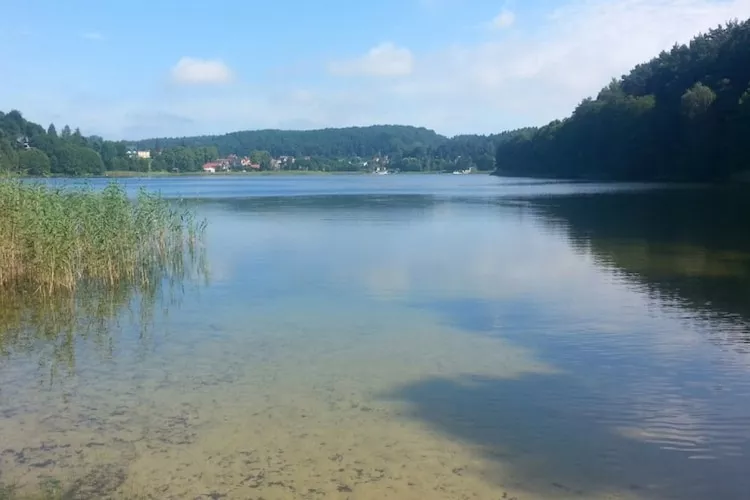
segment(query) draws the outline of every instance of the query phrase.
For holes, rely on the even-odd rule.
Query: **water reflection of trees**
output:
[[[50,295],[26,290],[12,291],[6,290],[0,293],[0,359],[21,357],[37,359],[40,370],[47,376],[70,375],[75,372],[78,348],[82,345],[92,348],[106,359],[114,356],[117,333],[125,330],[136,335],[140,343],[147,343],[151,338],[155,321],[174,307],[179,307],[187,286],[199,286],[209,278],[205,250],[195,248],[183,255],[174,255],[169,265],[152,269],[148,280],[122,281],[114,287],[96,283],[81,283],[75,291],[61,290]]]
[[[433,208],[442,201],[447,201],[436,196],[430,196],[414,194],[319,194],[321,195],[279,196],[261,196],[249,198],[222,198],[199,200],[205,204],[211,204],[233,212],[244,212],[256,214],[275,213],[288,213],[296,215],[302,213],[311,214],[354,213],[358,214],[370,212],[381,214],[397,212],[422,211]]]
[[[588,253],[601,265],[615,270],[626,279],[645,287],[654,298],[672,301],[710,319],[723,319],[738,327],[727,341],[733,344],[750,342],[750,235],[750,198],[742,189],[692,189],[651,192],[556,197],[534,200],[533,205],[546,223],[565,228],[572,244],[581,251]]]

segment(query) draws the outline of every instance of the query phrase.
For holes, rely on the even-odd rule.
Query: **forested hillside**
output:
[[[728,23],[696,37],[687,45],[676,45],[649,62],[638,66],[622,78],[614,80],[593,99],[585,99],[569,118],[535,129],[520,131],[510,140],[499,144],[496,155],[497,174],[504,175],[633,180],[682,180],[711,181],[733,179],[750,171],[750,21]]]
[[[242,155],[254,150],[267,151],[273,156],[317,156],[329,158],[357,156],[364,157],[379,155],[392,155],[397,152],[418,147],[435,148],[446,139],[429,129],[404,126],[370,126],[368,127],[332,128],[306,131],[262,130],[233,132],[223,135],[149,139],[134,142],[137,147],[143,149],[155,149],[178,146],[216,146],[220,155]]]
[[[46,129],[39,125],[25,120],[19,111],[12,111],[6,114],[0,111],[0,172],[9,172],[27,175],[42,176],[52,174],[71,176],[92,175],[102,174],[106,170],[147,170],[148,161],[128,157],[126,147],[123,143],[108,141],[96,136],[84,137],[78,129],[72,130],[66,124],[59,133],[53,124]]]
[[[235,155],[244,155],[254,151],[266,152],[272,157],[287,156],[306,159],[302,162],[314,169],[335,170],[360,170],[363,162],[376,157],[388,159],[390,168],[406,171],[442,171],[457,168],[474,168],[485,171],[494,170],[494,156],[497,145],[506,138],[506,134],[484,136],[478,135],[467,135],[448,138],[426,128],[396,125],[375,125],[366,127],[331,128],[305,131],[276,130],[241,131],[222,135],[175,138],[158,138],[139,141],[135,143],[138,148],[157,150],[167,147],[216,147],[220,156]]]
[[[0,170],[29,175],[99,175],[109,171],[151,171],[192,172],[201,171],[204,163],[228,157],[248,157],[252,163],[261,165],[261,169],[274,168],[331,171],[366,171],[372,169],[373,162],[403,171],[441,171],[470,168],[486,171],[494,170],[494,153],[497,145],[518,132],[486,136],[466,135],[449,139],[428,129],[405,126],[378,126],[302,131],[267,130],[238,132],[217,136],[153,139],[133,142],[105,140],[96,136],[85,137],[78,129],[72,130],[66,125],[59,134],[54,124],[46,128],[26,120],[19,111],[0,112]],[[281,157],[295,158],[293,162],[271,161]]]

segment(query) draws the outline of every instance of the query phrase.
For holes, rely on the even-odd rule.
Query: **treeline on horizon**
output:
[[[205,163],[229,156],[248,157],[265,169],[272,169],[270,159],[284,156],[293,157],[297,161],[281,163],[279,168],[324,171],[369,171],[375,163],[403,171],[446,171],[471,168],[489,172],[495,169],[494,158],[497,143],[511,136],[507,134],[487,135],[465,135],[448,138],[428,129],[408,126],[384,125],[303,131],[267,130],[235,132],[226,135],[152,139],[137,141],[110,141],[97,136],[85,136],[78,130],[65,125],[59,133],[53,123],[47,128],[26,120],[18,110],[0,113],[0,171],[36,176],[56,175],[71,176],[101,175],[109,171],[144,171],[199,172]],[[139,158],[135,151],[149,151],[150,159]]]
[[[216,147],[222,157],[230,155],[246,155],[250,152],[263,152],[274,158],[285,156],[297,158],[293,168],[303,167],[313,170],[349,171],[368,170],[363,164],[374,158],[387,158],[389,168],[404,171],[442,171],[471,168],[489,172],[495,169],[494,158],[497,144],[507,137],[506,133],[487,135],[461,135],[449,138],[426,128],[400,125],[373,125],[362,127],[328,128],[315,130],[278,130],[274,129],[243,131],[226,134],[176,138],[156,138],[133,142],[137,147],[150,150],[180,147]]]
[[[26,120],[19,111],[14,110],[7,113],[0,112],[0,172],[34,176],[60,175],[65,176],[82,176],[101,175],[107,170],[130,171],[147,171],[151,164],[147,161],[128,154],[125,142],[109,141],[97,136],[84,136],[79,129],[73,130],[66,124],[59,133],[54,123],[46,129],[38,124]]]
[[[30,175],[98,175],[108,171],[200,171],[204,163],[232,155],[261,159],[262,169],[271,168],[271,158],[294,157],[296,162],[285,162],[275,168],[332,171],[371,171],[374,159],[394,170],[437,172],[471,168],[503,175],[583,179],[705,181],[725,180],[750,174],[750,21],[733,21],[694,38],[688,45],[677,45],[619,79],[615,79],[595,97],[583,100],[569,117],[541,127],[532,127],[490,135],[462,135],[449,138],[425,128],[395,125],[382,125],[301,131],[277,130],[242,131],[219,135],[125,141],[109,141],[96,136],[87,137],[66,125],[59,134],[53,124],[46,129],[24,119],[18,110],[0,114],[0,170]],[[149,151],[151,158],[146,159],[133,155],[133,150]]]
[[[747,176],[750,169],[750,20],[741,23],[734,21],[697,36],[687,45],[677,45],[648,62],[637,66],[629,74],[614,80],[594,98],[584,99],[569,118],[554,121],[543,127],[510,132],[511,139],[498,144],[495,174],[536,177],[659,181],[723,181]]]

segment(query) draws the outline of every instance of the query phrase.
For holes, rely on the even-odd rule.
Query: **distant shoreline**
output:
[[[281,170],[279,171],[243,172],[232,171],[211,173],[201,172],[167,172],[163,171],[149,172],[117,171],[109,171],[99,176],[90,176],[86,178],[107,178],[116,179],[120,178],[179,177],[262,177],[278,176],[280,177],[291,176],[330,176],[335,175],[348,176],[373,175],[371,172],[353,171],[320,171],[298,170]],[[401,172],[389,174],[390,175],[452,175],[452,172],[424,171],[418,171],[416,172]],[[491,172],[473,172],[465,175],[476,175],[480,174],[489,175]],[[68,178],[63,175],[58,178]]]
[[[100,175],[68,176],[64,175],[28,176],[21,175],[20,178],[31,179],[123,179],[148,178],[191,177],[209,178],[214,177],[228,177],[232,178],[247,177],[293,177],[316,176],[369,176],[378,177],[371,172],[361,172],[344,171],[338,172],[322,171],[286,170],[281,171],[241,172],[234,171],[209,173],[200,171],[194,172],[174,172],[156,171],[148,172],[126,171],[108,171]],[[407,176],[430,175],[453,175],[450,171],[412,171],[392,173],[387,175]],[[494,172],[475,171],[465,175],[494,175]]]
[[[104,175],[95,177],[112,178],[158,177],[213,177],[217,176],[224,177],[266,176],[294,176],[317,175],[329,175],[334,174],[355,175],[362,174],[359,172],[336,172],[314,171],[293,171],[272,171],[250,172],[238,172],[234,171],[209,173],[200,171],[194,172],[167,172],[163,171],[147,172],[121,171],[107,171]]]

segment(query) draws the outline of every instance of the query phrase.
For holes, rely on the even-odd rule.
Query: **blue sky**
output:
[[[31,121],[80,126],[84,133],[131,139],[152,136],[176,136],[260,128],[306,128],[393,123],[425,126],[446,134],[496,132],[515,127],[540,124],[569,113],[575,104],[630,68],[677,42],[688,41],[694,34],[731,18],[750,18],[750,0],[388,0],[355,2],[342,0],[222,0],[206,1],[144,0],[31,0],[16,4],[17,15],[0,17],[0,43],[7,48],[0,57],[0,106],[1,110],[19,109]]]

